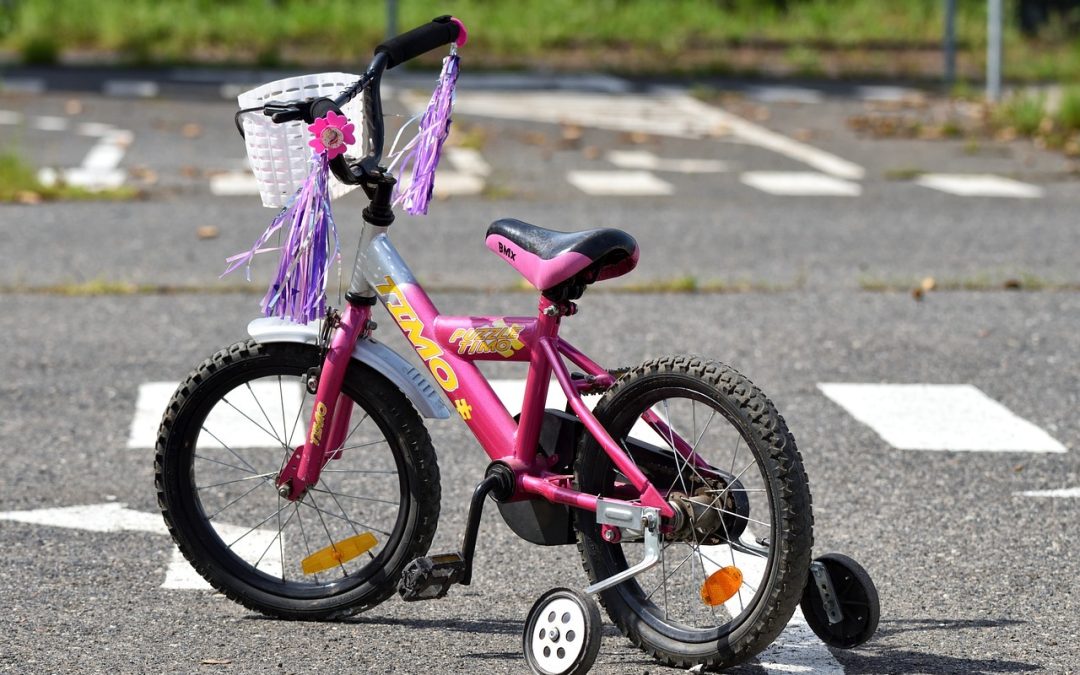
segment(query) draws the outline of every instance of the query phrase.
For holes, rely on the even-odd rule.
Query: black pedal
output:
[[[406,566],[398,583],[398,593],[403,600],[408,602],[443,598],[453,584],[460,583],[466,574],[467,566],[465,558],[456,552],[415,559]]]

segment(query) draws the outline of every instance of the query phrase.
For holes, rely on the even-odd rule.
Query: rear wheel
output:
[[[595,415],[616,441],[620,442],[654,485],[683,516],[673,531],[664,534],[661,563],[640,575],[599,594],[610,618],[635,644],[669,666],[687,667],[699,664],[727,667],[748,659],[769,645],[786,625],[802,595],[812,548],[811,499],[801,459],[792,437],[771,403],[751,382],[726,365],[690,357],[667,357],[648,362],[621,377],[596,406]],[[579,545],[586,570],[593,582],[605,579],[641,560],[644,554],[640,536],[625,530],[606,541],[593,513],[578,511]],[[591,436],[584,437],[577,457],[576,475],[580,490],[589,493],[627,497],[627,482]]]
[[[161,423],[155,465],[159,502],[173,538],[193,567],[215,588],[245,606],[272,616],[299,619],[329,619],[348,615],[378,604],[393,594],[403,566],[426,553],[435,532],[440,496],[438,469],[430,440],[415,410],[400,391],[376,372],[355,362],[350,365],[341,396],[352,407],[348,434],[338,453],[328,460],[319,481],[297,502],[280,497],[275,480],[296,448],[304,443],[313,397],[304,385],[308,371],[321,363],[317,348],[295,344],[259,344],[249,340],[221,351],[203,363],[177,390]]]

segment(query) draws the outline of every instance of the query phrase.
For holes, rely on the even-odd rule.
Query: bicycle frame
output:
[[[369,332],[370,312],[376,298],[382,302],[446,396],[491,459],[509,466],[516,476],[514,498],[540,497],[549,501],[595,512],[600,497],[572,489],[572,476],[552,473],[538,445],[550,379],[554,374],[574,413],[638,494],[637,500],[625,501],[605,497],[603,501],[656,508],[663,517],[673,517],[674,510],[627,453],[604,429],[581,398],[581,390],[592,385],[609,386],[615,381],[605,369],[558,336],[561,318],[553,302],[541,296],[537,317],[442,316],[388,238],[387,228],[365,223],[349,293],[366,301],[348,303],[332,336],[320,376],[305,446],[298,447],[277,480],[289,499],[299,499],[307,487],[315,484],[325,463],[337,457],[347,433],[351,406],[338,406],[338,398],[355,342]],[[529,363],[522,413],[516,423],[474,362],[485,360],[525,362]],[[701,462],[690,445],[658,416],[646,414],[643,421],[671,442],[672,449],[693,465]],[[566,358],[594,379],[574,381],[562,359]]]

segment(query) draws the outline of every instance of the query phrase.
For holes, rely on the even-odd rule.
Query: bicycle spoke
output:
[[[274,427],[261,403],[255,395],[250,385],[250,382],[245,382],[245,385],[259,409],[278,442],[284,446],[284,441],[278,436],[275,428]]]
[[[293,448],[293,437],[302,414],[305,409],[307,400],[309,393],[306,386],[304,386],[302,399],[299,406],[293,423],[290,429],[287,441],[287,448]]]
[[[281,507],[251,528],[231,543],[226,546],[230,549],[237,543],[259,528],[261,526],[273,518],[288,506],[287,505]]]
[[[229,401],[226,397],[222,397],[221,401],[228,405],[258,428],[275,440],[279,444],[283,444],[281,440],[274,434],[266,429]]]
[[[387,504],[395,506],[401,506],[398,502],[368,497],[354,496],[356,495],[341,494],[340,496],[345,498],[364,501]],[[328,490],[312,487],[308,490],[322,493],[331,494]]]
[[[337,550],[333,535],[330,532],[322,516],[323,510],[316,505],[314,496],[309,492],[305,498],[311,497],[312,504],[316,509],[319,520],[329,540],[331,549],[337,552]],[[342,571],[342,576],[344,577],[349,575],[343,564],[339,559],[338,565]]]
[[[254,474],[258,473],[253,469],[239,467],[234,465],[201,455],[195,454],[194,457],[198,459],[228,467],[241,472]]]
[[[392,536],[392,533],[376,527],[368,525],[360,521],[355,521],[349,520],[350,525],[362,527],[367,531],[376,532],[387,537]],[[295,502],[300,504],[327,516],[341,520],[346,520],[345,518],[332,512],[326,511],[305,501]]]
[[[217,516],[224,511],[241,500],[266,483],[265,482],[257,483],[251,488],[230,502],[207,517],[207,521],[211,521]]]
[[[310,557],[312,553],[305,528],[304,528],[298,502],[293,502],[295,512],[297,516],[297,520],[305,546],[306,556]],[[319,584],[318,574],[316,571],[313,576],[315,582]],[[284,561],[282,566],[284,578]]]
[[[346,436],[342,441],[343,447],[363,422],[369,418],[369,414],[365,412],[365,413],[361,419],[352,429]]]
[[[367,447],[381,443],[389,443],[384,439],[377,439],[379,440],[371,441],[367,442],[356,445],[345,447],[339,449],[343,451],[346,450],[352,450]]]
[[[214,434],[207,429],[204,424],[200,429],[209,435],[226,450],[235,457],[253,473],[258,473],[258,471],[240,455],[222,441]]]
[[[211,488],[257,479],[264,479],[268,477],[276,475],[276,473],[272,473],[260,474],[238,479],[226,481],[204,486],[198,486],[196,489],[200,491]]]
[[[643,597],[646,601],[669,580],[693,555],[693,551],[691,549],[691,553],[686,556],[671,572],[667,574],[655,588]]]
[[[396,475],[398,471],[392,470],[364,470],[342,469],[337,469],[328,468],[323,469],[322,473],[346,473],[392,475]]]

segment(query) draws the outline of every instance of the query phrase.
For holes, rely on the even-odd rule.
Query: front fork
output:
[[[320,370],[314,404],[304,444],[296,448],[278,476],[276,483],[280,495],[292,501],[300,500],[309,488],[317,483],[323,468],[327,462],[340,456],[340,446],[344,443],[351,416],[351,401],[340,396],[342,385],[357,341],[367,328],[371,313],[371,305],[349,303],[341,316],[339,325],[334,330]]]

